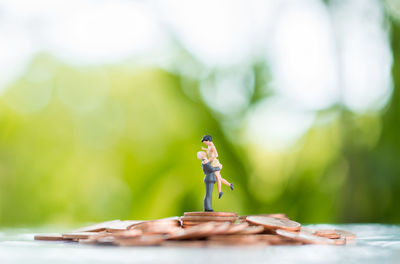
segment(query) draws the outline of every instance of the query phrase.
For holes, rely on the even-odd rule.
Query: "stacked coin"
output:
[[[238,214],[231,212],[185,212],[183,217],[182,215],[181,219],[182,223],[182,227],[185,228],[194,226],[207,222],[216,222],[221,223],[226,222],[231,223],[235,223],[238,218]]]
[[[355,234],[345,230],[329,229],[316,230],[304,227],[299,223],[291,220],[284,214],[270,214],[242,216],[238,217],[236,213],[224,212],[187,212],[181,217],[176,217],[146,221],[139,221],[129,220],[125,221],[115,220],[84,227],[68,233],[58,234],[43,234],[35,236],[35,240],[59,241],[64,242],[78,242],[84,244],[127,246],[157,246],[180,247],[204,247],[227,246],[261,246],[284,245],[320,244],[331,245],[342,245],[355,238]]]

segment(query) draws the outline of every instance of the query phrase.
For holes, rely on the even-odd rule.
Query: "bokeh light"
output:
[[[285,213],[301,222],[400,222],[400,213],[396,209],[400,187],[398,157],[400,153],[399,99],[400,9],[396,1],[363,0],[213,1],[143,1],[105,0],[37,1],[5,0],[0,3],[0,119],[0,226],[62,224],[115,219],[161,218],[202,209],[203,175],[195,154],[202,146],[200,139],[205,134],[213,135],[223,166],[222,176],[235,183],[235,191],[226,193],[215,205],[216,210],[250,213]]]

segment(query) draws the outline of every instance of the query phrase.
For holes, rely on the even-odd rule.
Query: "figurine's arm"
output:
[[[209,159],[208,161],[205,157],[202,161],[203,164],[205,164],[209,163]]]
[[[204,162],[203,160],[204,169],[205,167],[207,171],[208,170],[211,174],[211,172],[213,173],[220,170],[220,167],[214,167],[212,166],[210,161],[206,160]]]
[[[207,151],[209,149],[202,147],[202,148],[203,151]]]
[[[219,167],[213,167],[210,165],[213,171],[214,172],[219,171],[222,169]]]

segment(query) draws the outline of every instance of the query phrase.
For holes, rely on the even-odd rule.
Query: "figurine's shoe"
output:
[[[231,190],[234,190],[233,183],[231,183],[230,186]]]
[[[205,212],[214,212],[214,210],[205,210]]]
[[[220,199],[222,197],[223,193],[224,192],[219,192],[219,197],[218,198]]]

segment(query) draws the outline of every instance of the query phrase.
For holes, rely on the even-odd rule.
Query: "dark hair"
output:
[[[203,137],[201,141],[202,142],[207,141],[212,142],[212,136],[210,135],[207,135],[203,136]]]

